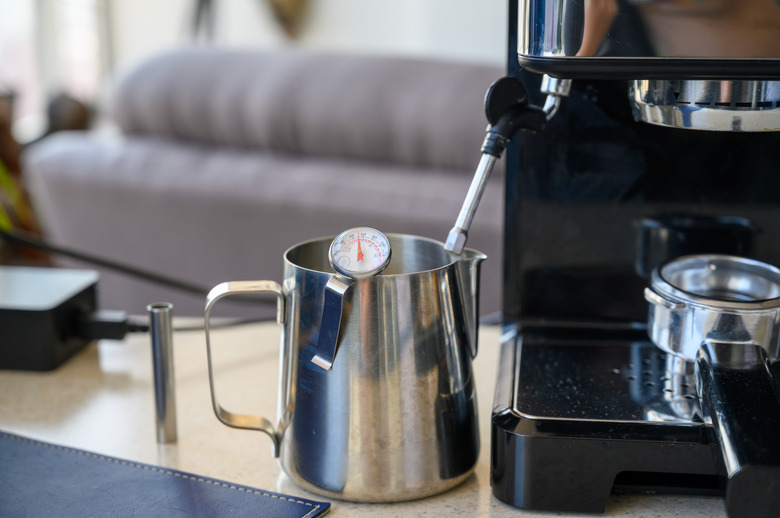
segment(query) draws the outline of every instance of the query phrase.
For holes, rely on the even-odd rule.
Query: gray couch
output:
[[[31,195],[48,240],[65,247],[208,286],[227,280],[248,279],[281,280],[283,251],[295,243],[363,224],[389,232],[414,234],[443,240],[454,222],[476,166],[486,124],[482,104],[486,88],[503,73],[498,67],[388,57],[324,54],[290,50],[269,52],[207,49],[183,49],[155,57],[123,75],[116,84],[107,108],[120,134],[69,132],[57,133],[28,148],[22,160]],[[504,180],[498,166],[488,186],[467,243],[490,256],[483,266],[481,314],[499,310]],[[100,268],[100,307],[141,314],[149,302],[173,301],[176,315],[202,315],[204,298]],[[84,263],[59,257],[59,265],[85,267]]]

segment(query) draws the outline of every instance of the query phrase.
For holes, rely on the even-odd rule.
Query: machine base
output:
[[[491,480],[494,495],[504,502],[523,509],[577,512],[603,512],[611,492],[673,493],[722,495],[722,479],[711,428],[699,419],[697,401],[687,377],[668,375],[666,356],[651,343],[622,337],[604,340],[572,339],[560,334],[525,332],[510,337],[503,343],[491,432]]]

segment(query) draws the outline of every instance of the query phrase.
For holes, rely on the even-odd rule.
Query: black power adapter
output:
[[[94,271],[29,267],[1,266],[0,271],[0,369],[43,371],[55,369],[91,341],[92,337],[84,329],[85,316],[94,315],[96,310],[98,274]]]

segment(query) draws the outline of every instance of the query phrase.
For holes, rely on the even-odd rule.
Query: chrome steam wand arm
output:
[[[445,250],[459,255],[464,249],[469,229],[488,180],[496,161],[500,158],[504,150],[516,131],[523,129],[535,131],[541,129],[546,121],[547,116],[541,108],[529,104],[527,93],[522,83],[514,77],[504,77],[493,83],[488,90],[485,99],[486,114],[489,124],[486,136],[481,149],[482,155],[469,189],[454,226],[450,231],[444,245]]]
[[[455,224],[449,232],[444,246],[445,250],[458,254],[462,253],[467,239],[467,234],[490,175],[498,157],[492,155],[487,153],[483,153],[465,199],[456,220]]]

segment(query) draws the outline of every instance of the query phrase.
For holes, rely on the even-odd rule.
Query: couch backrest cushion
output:
[[[196,48],[179,50],[154,57],[120,77],[110,101],[111,115],[125,133],[148,134],[233,146],[260,148],[290,154],[333,156],[414,165],[457,168],[473,172],[487,123],[484,115],[483,98],[488,86],[503,73],[501,67],[396,57],[315,53],[300,50],[252,51]]]

